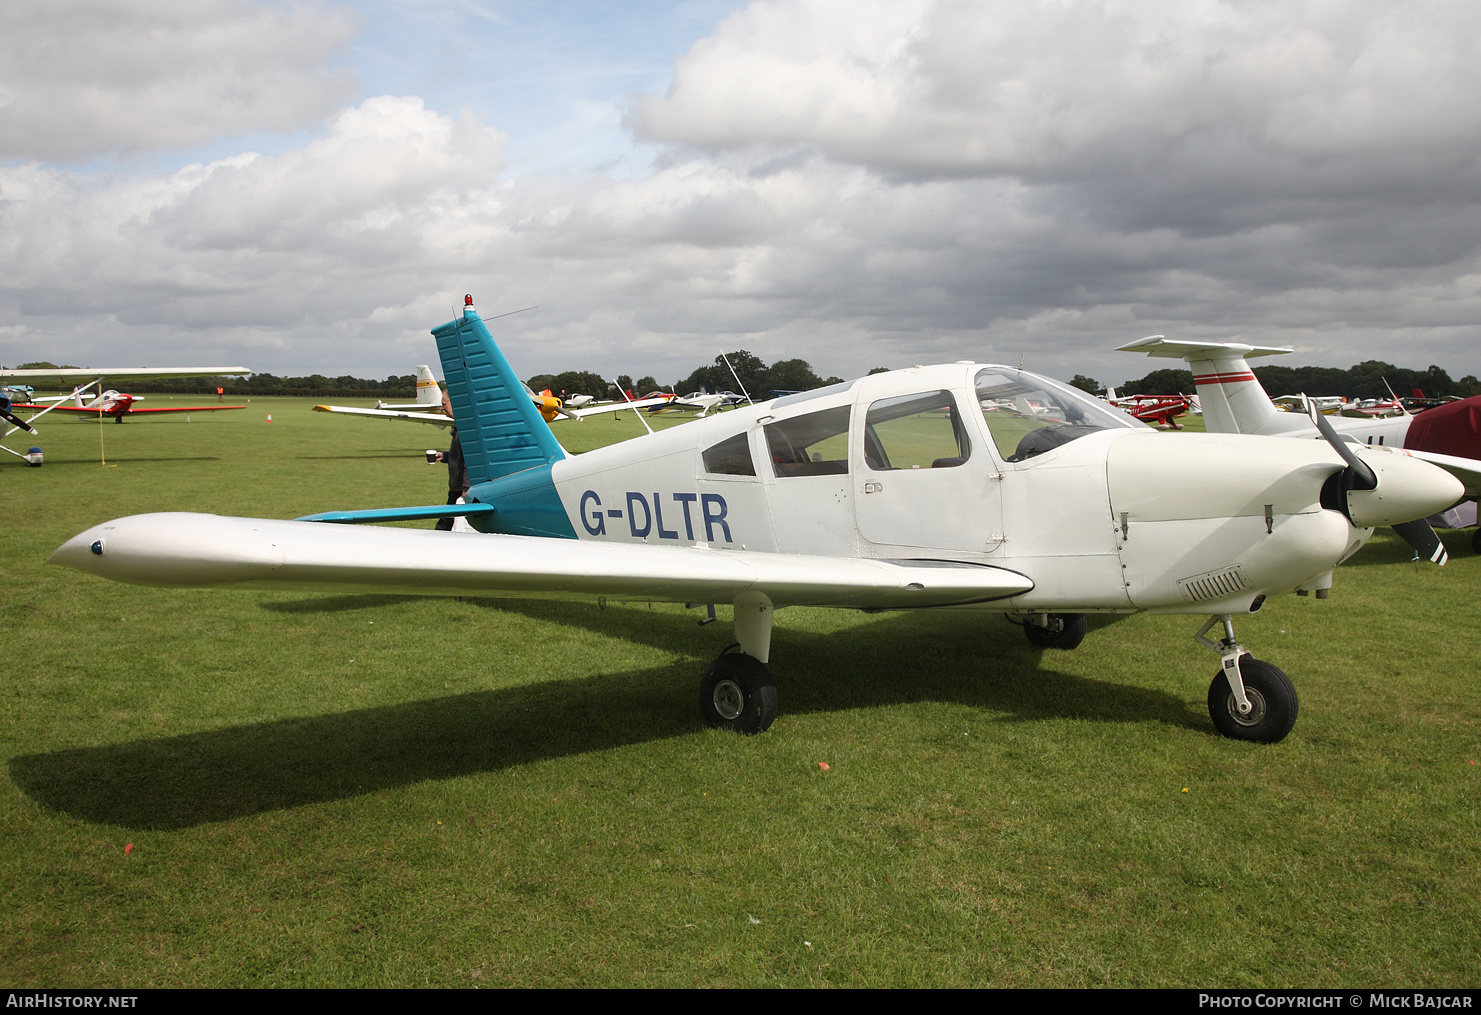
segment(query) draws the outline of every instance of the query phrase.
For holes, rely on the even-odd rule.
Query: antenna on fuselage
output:
[[[748,403],[754,405],[754,401],[746,390],[744,384],[739,379],[737,374],[725,353],[721,350],[721,356],[731,373],[733,378],[742,389],[742,392],[747,399]]]
[[[634,413],[647,431],[650,436],[654,433],[639,409],[634,408]],[[619,384],[617,384],[618,390],[622,394],[625,401],[632,404],[632,400],[627,391]]]

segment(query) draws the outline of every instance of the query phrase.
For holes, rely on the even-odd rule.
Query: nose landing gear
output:
[[[1211,683],[1208,694],[1208,707],[1211,719],[1220,733],[1229,738],[1262,743],[1275,743],[1283,739],[1293,727],[1298,713],[1298,699],[1292,683],[1283,671],[1270,664],[1252,657],[1235,639],[1231,615],[1211,617],[1195,636],[1195,640],[1221,655],[1223,664]],[[1226,637],[1216,642],[1206,637],[1208,631],[1221,621],[1224,627]]]

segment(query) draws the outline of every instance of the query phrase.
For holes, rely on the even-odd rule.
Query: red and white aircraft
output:
[[[1182,426],[1175,422],[1176,417],[1187,413],[1192,405],[1192,399],[1185,395],[1164,396],[1146,395],[1118,396],[1112,387],[1105,396],[1108,402],[1140,421],[1164,429],[1182,430]]]
[[[80,394],[62,397],[62,401],[70,397],[75,403],[71,405],[63,404],[59,400],[47,399],[12,407],[16,409],[26,409],[56,411],[82,416],[111,418],[118,423],[122,423],[125,417],[139,415],[202,412],[244,409],[246,405],[219,405],[197,406],[139,407],[135,404],[144,400],[144,396],[137,396],[110,389],[84,403]]]
[[[0,440],[21,429],[33,434],[37,432],[32,425],[36,419],[49,412],[62,411],[95,415],[100,418],[111,415],[120,423],[124,415],[166,412],[214,411],[245,406],[174,407],[158,409],[132,408],[134,402],[140,399],[109,390],[84,405],[82,393],[95,386],[100,389],[105,377],[120,381],[155,380],[210,376],[234,376],[250,374],[249,368],[237,366],[220,367],[152,368],[70,368],[0,369],[0,385],[12,386],[16,389],[34,390],[36,386],[72,387],[71,394],[52,398],[34,399],[26,403],[6,405],[7,410],[22,409],[35,411],[25,423],[7,411],[4,418],[16,425],[0,435]],[[34,465],[41,465],[41,449],[34,447],[24,454],[0,444],[0,449]],[[61,404],[69,398],[75,403],[71,407]]]

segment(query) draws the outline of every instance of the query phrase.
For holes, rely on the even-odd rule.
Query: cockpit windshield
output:
[[[1021,462],[1096,431],[1111,429],[1140,429],[1144,425],[1077,389],[1029,372],[996,367],[979,370],[975,380],[976,396],[999,453],[1006,462]]]

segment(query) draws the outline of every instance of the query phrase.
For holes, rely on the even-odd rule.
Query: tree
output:
[[[1076,374],[1069,383],[1074,387],[1093,395],[1101,395],[1105,393],[1105,389],[1094,379],[1080,374]]]
[[[880,366],[882,367],[876,367],[870,370],[867,374],[872,375],[882,373],[889,372],[891,368]]]
[[[724,379],[716,390],[732,389],[738,381],[749,393],[764,388],[766,384],[767,365],[758,357],[746,350],[742,349],[717,357],[715,361],[717,372],[723,375]]]
[[[801,359],[791,359],[777,362],[766,371],[764,386],[760,391],[752,391],[751,394],[758,399],[764,394],[779,390],[790,391],[809,390],[820,386],[824,383],[814,372],[808,363]]]
[[[1121,394],[1174,395],[1194,391],[1194,386],[1192,371],[1168,368],[1155,370],[1143,377],[1126,381],[1117,389]]]

